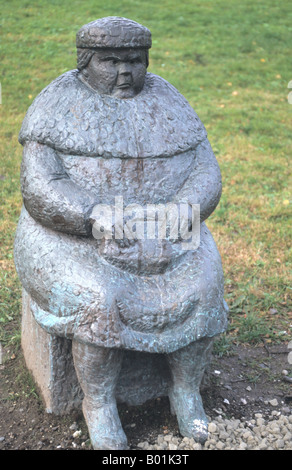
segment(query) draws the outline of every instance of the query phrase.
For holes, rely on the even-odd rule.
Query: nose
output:
[[[119,66],[119,74],[122,75],[130,75],[131,73],[131,65],[127,62],[121,62]]]

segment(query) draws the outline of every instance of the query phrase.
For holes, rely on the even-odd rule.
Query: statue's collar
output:
[[[206,137],[206,131],[198,117],[182,95],[171,85],[160,77],[147,72],[143,90],[137,95],[130,99],[120,99],[107,95],[101,95],[78,78],[78,70],[73,70],[62,75],[55,80],[38,95],[29,109],[23,123],[19,137],[20,144],[33,140],[50,146],[61,152],[79,155],[126,158],[134,158],[167,157],[193,149]]]

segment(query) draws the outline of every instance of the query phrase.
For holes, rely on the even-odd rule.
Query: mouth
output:
[[[118,90],[119,89],[127,89],[131,87],[132,85],[131,83],[127,82],[128,83],[124,83],[117,85]]]

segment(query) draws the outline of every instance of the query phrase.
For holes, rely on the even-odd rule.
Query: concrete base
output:
[[[74,410],[81,409],[83,394],[78,382],[72,358],[72,342],[67,339],[48,334],[36,322],[31,312],[29,294],[23,289],[22,312],[22,347],[26,363],[39,389],[45,404],[47,412],[58,414],[66,414]],[[170,374],[164,355],[127,351],[124,355],[123,364],[116,392],[117,401],[126,403],[130,405],[139,405],[150,399],[167,395],[170,379]]]
[[[34,319],[30,307],[30,297],[23,289],[22,304],[22,347],[26,363],[28,368],[32,374],[44,400],[47,412],[58,414],[68,413],[73,410],[81,407],[82,398],[82,392],[79,386],[73,363],[71,349],[71,341],[67,339],[54,336],[49,334],[40,327]]]

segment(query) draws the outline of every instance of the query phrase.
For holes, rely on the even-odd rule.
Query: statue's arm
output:
[[[220,169],[207,137],[206,139],[197,146],[195,152],[196,152],[193,169],[180,191],[177,193],[175,202],[179,203],[200,204],[200,218],[201,222],[207,219],[215,209],[219,202],[222,191],[221,174]]]
[[[24,204],[27,210],[34,219],[43,225],[53,229],[59,231],[82,236],[89,236],[91,233],[91,225],[89,221],[89,217],[95,202],[93,195],[89,193],[72,181],[66,173],[60,159],[55,151],[51,147],[34,142],[30,142],[25,144],[23,152],[23,156],[21,168],[21,187]]]

